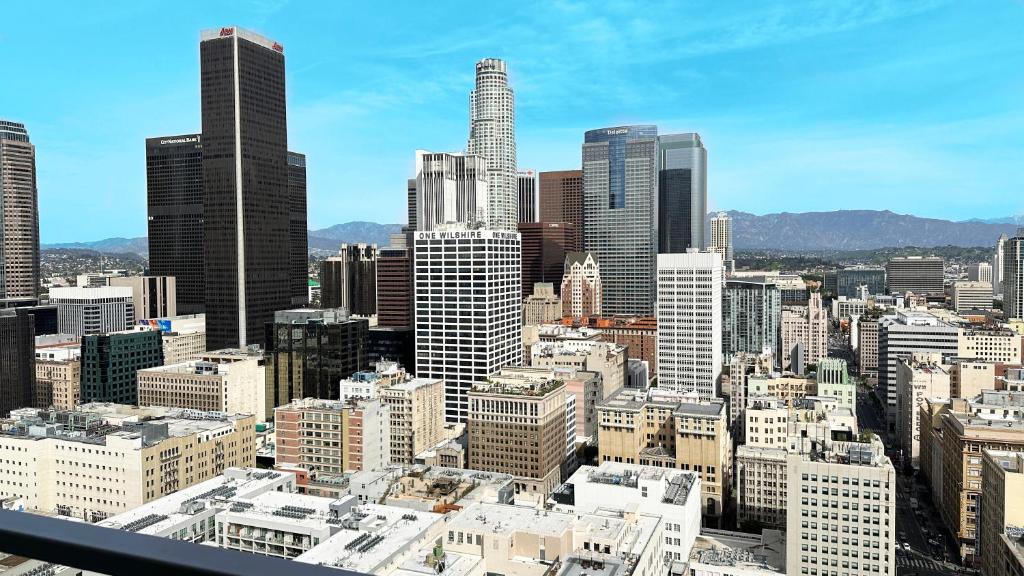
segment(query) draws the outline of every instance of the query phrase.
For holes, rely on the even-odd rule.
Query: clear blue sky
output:
[[[244,2],[5,2],[0,39],[0,117],[25,122],[37,147],[42,240],[54,242],[146,234],[144,138],[200,129],[198,38],[202,28],[240,24],[286,45],[290,148],[308,154],[310,228],[354,220],[404,223],[405,179],[411,175],[415,149],[463,150],[475,60],[491,56],[507,59],[517,99],[519,166],[543,170],[578,168],[582,135],[586,129],[626,123],[657,123],[662,131],[699,131],[709,151],[709,201],[711,208],[766,212],[869,208],[956,219],[1024,214],[1024,3],[1018,0],[956,2],[833,0],[809,3],[782,1],[658,3],[598,2],[326,2],[255,0]]]

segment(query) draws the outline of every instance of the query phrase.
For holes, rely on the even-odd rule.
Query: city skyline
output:
[[[157,6],[93,11],[74,5],[58,16],[28,7],[11,7],[13,26],[3,32],[0,43],[25,47],[10,67],[12,74],[27,76],[44,65],[51,73],[37,78],[35,90],[5,94],[4,118],[25,123],[39,151],[40,232],[43,243],[145,234],[145,138],[200,129],[197,35],[205,27],[234,23],[280,40],[288,52],[289,142],[309,155],[309,224],[312,229],[344,221],[403,222],[403,182],[413,174],[412,153],[416,148],[463,151],[474,62],[490,56],[505,60],[517,98],[518,167],[544,171],[579,168],[579,147],[586,129],[635,123],[655,123],[666,133],[698,131],[708,148],[708,210],[739,209],[755,213],[871,207],[956,220],[1000,217],[1024,212],[1018,192],[1024,168],[1012,161],[1024,148],[1024,117],[1016,110],[1023,49],[1013,38],[1024,16],[1021,4],[993,5],[982,14],[968,7],[939,3],[889,6],[834,3],[799,8],[773,4],[717,16],[709,6],[654,13],[625,4],[586,8],[568,3],[517,6],[501,15],[505,26],[487,25],[495,34],[480,34],[476,23],[456,17],[444,38],[430,34],[428,24],[382,24],[383,15],[346,11],[344,18],[327,5],[318,10],[287,10],[286,4],[262,4],[232,8],[162,10]],[[134,37],[134,50],[119,50],[107,30],[152,30]],[[100,215],[116,207],[123,216],[99,229]],[[985,43],[970,42],[970,30],[984,30]],[[53,34],[27,35],[43,26]],[[358,202],[366,194],[380,201]]]

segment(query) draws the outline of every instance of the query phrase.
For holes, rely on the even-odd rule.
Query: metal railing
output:
[[[112,576],[133,576],[140,574],[156,576],[368,576],[362,573],[217,548],[22,512],[0,510],[0,552]]]

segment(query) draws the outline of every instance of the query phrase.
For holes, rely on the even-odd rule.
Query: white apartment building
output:
[[[229,349],[204,353],[201,359],[139,370],[137,374],[139,404],[143,406],[161,406],[230,413],[254,414],[257,422],[265,422],[270,414],[266,414],[266,400],[265,365],[262,355],[257,352]]]
[[[722,296],[723,268],[721,255],[713,252],[700,252],[689,248],[686,253],[659,254],[657,270],[657,368],[659,379],[659,387],[679,391],[695,391],[702,400],[716,399],[722,360]]]
[[[919,466],[920,456],[920,441],[921,435],[920,410],[927,398],[950,398],[951,366],[944,364],[940,353],[916,353],[900,359],[897,369],[897,389],[899,397],[897,414],[899,437],[904,455],[916,470]]]
[[[130,330],[135,322],[132,288],[126,287],[99,286],[101,287],[55,287],[50,290],[50,303],[57,305],[59,331],[63,334],[73,334],[79,336]]]
[[[432,231],[418,231],[415,235],[415,265],[416,353],[418,377],[444,380],[446,389],[446,420],[464,422],[467,414],[467,394],[470,388],[505,366],[519,364],[522,360],[521,287],[521,241],[518,233],[452,226]]]
[[[895,471],[878,436],[872,436],[871,442],[825,442],[818,445],[816,450],[788,454],[786,545],[787,574],[805,574],[820,576],[834,572],[858,576],[896,575],[896,500],[897,488]]]

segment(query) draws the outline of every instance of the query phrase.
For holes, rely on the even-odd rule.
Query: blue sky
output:
[[[1016,0],[877,2],[863,0],[642,3],[622,2],[325,2],[258,0],[243,2],[6,2],[0,32],[0,66],[6,80],[0,95],[0,117],[25,122],[37,147],[42,241],[59,242],[146,234],[144,138],[199,130],[198,38],[200,29],[240,24],[286,45],[290,148],[308,154],[310,228],[354,220],[404,223],[405,181],[412,173],[415,149],[463,150],[475,60],[491,56],[507,59],[516,96],[519,166],[543,170],[577,168],[584,130],[626,123],[657,123],[662,132],[698,131],[709,150],[709,206],[760,213],[850,208],[877,209],[954,219],[999,217],[1024,212],[1024,1]]]

